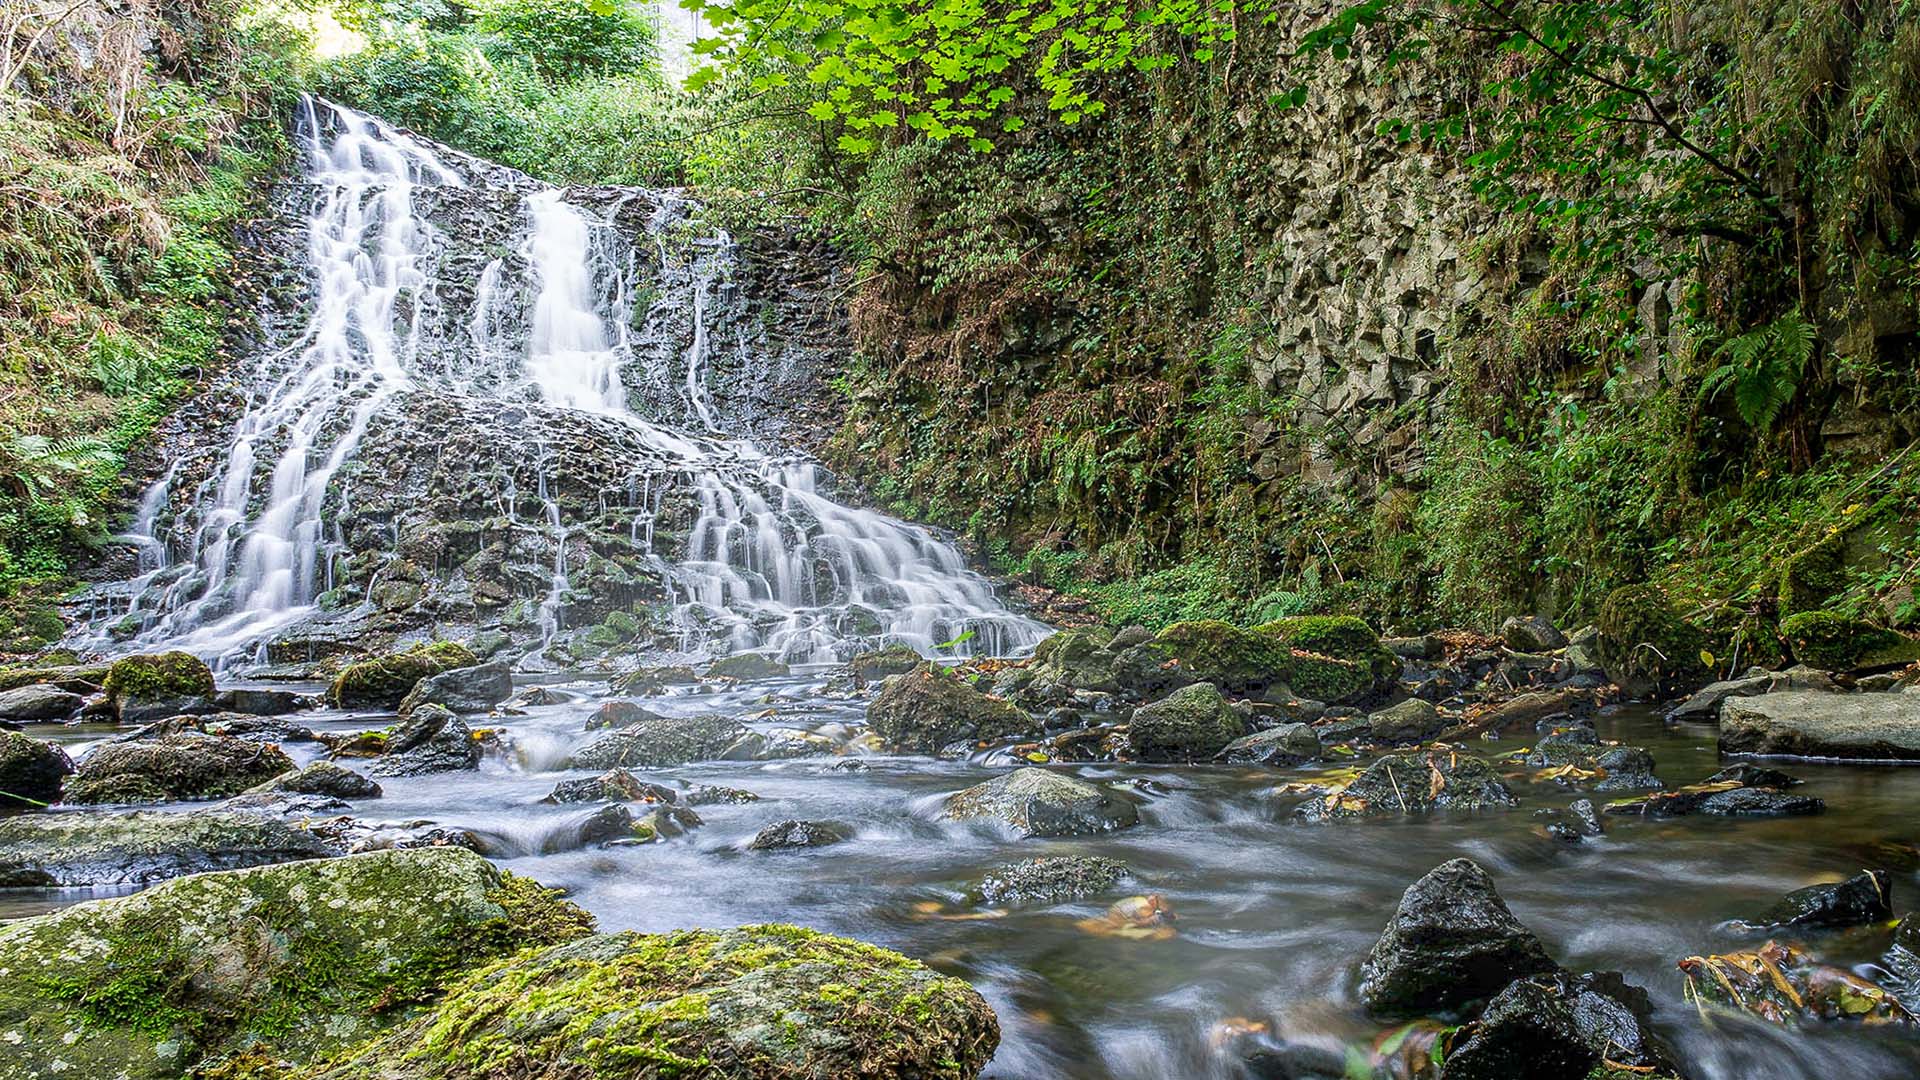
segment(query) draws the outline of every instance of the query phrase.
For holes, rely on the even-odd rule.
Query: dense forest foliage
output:
[[[1920,475],[1913,467],[1920,330],[1920,24],[1910,0],[1581,1],[1377,0],[1346,4],[862,2],[695,4],[713,28],[684,87],[660,68],[652,9],[584,0],[363,0],[283,7],[200,0],[112,14],[103,6],[28,5],[5,27],[0,176],[0,529],[0,636],[19,646],[58,634],[45,605],[126,507],[125,456],[182,390],[219,362],[226,290],[257,181],[286,161],[289,96],[309,88],[554,182],[690,185],[734,225],[803,217],[857,264],[857,352],[840,379],[848,411],[828,458],[890,509],[966,531],[1004,570],[1089,597],[1119,621],[1359,610],[1387,626],[1486,625],[1522,609],[1589,619],[1613,588],[1653,580],[1748,651],[1772,649],[1781,580],[1809,550],[1837,564],[1818,602],[1899,626],[1915,625]],[[306,32],[319,14],[338,21],[357,47],[317,60]]]

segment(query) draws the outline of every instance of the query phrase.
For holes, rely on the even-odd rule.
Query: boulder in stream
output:
[[[1670,817],[1693,815],[1740,817],[1815,816],[1825,811],[1825,802],[1817,797],[1791,794],[1773,787],[1748,786],[1737,779],[1689,785],[1669,791],[1609,802],[1603,811],[1610,814]]]
[[[605,801],[673,804],[678,801],[678,795],[674,790],[655,783],[641,780],[625,769],[615,768],[593,777],[562,780],[541,802],[562,804]]]
[[[1430,741],[1446,729],[1449,724],[1432,703],[1415,697],[1372,713],[1367,718],[1368,736],[1372,742],[1389,745],[1414,745]]]
[[[63,780],[74,771],[73,764],[63,749],[56,745],[16,732],[0,730],[0,810],[50,804],[60,800]]]
[[[481,747],[472,730],[451,710],[434,703],[417,707],[408,719],[386,737],[383,752],[368,769],[376,777],[401,777],[443,772],[472,770],[478,767],[482,754]]]
[[[1305,723],[1284,723],[1237,739],[1225,747],[1218,756],[1221,760],[1236,764],[1292,765],[1319,758],[1323,749],[1320,737],[1313,727]]]
[[[1491,997],[1514,979],[1558,970],[1540,940],[1511,914],[1487,872],[1469,859],[1455,859],[1438,866],[1409,887],[1362,968],[1360,997],[1370,1011],[1385,1016],[1408,1016],[1452,1010]]]
[[[397,712],[406,716],[424,704],[436,704],[461,714],[486,713],[512,696],[513,684],[510,666],[503,660],[474,666],[449,669],[420,679],[399,703]]]
[[[759,652],[745,652],[726,657],[713,662],[704,675],[708,678],[726,678],[742,681],[756,681],[788,676],[791,670],[788,664]]]
[[[420,680],[448,671],[478,666],[479,662],[472,652],[458,643],[441,641],[419,644],[404,651],[346,665],[327,689],[327,701],[336,707],[354,709],[396,709]]]
[[[87,701],[82,695],[44,684],[35,684],[0,692],[0,720],[21,723],[55,722],[64,721],[78,711]]]
[[[334,799],[366,799],[379,798],[383,791],[376,782],[350,769],[329,761],[317,761],[302,768],[282,775],[250,790],[249,794],[258,793],[281,793],[325,796]]]
[[[968,984],[886,950],[789,926],[763,925],[716,931],[601,935],[521,955],[454,989],[426,1013],[316,1071],[308,1080],[445,1080],[447,1061],[511,1061],[517,1076],[579,1077],[695,1075],[713,1080],[845,1080],[856,1077],[972,1080],[998,1047],[999,1029],[990,1006]]]
[[[659,717],[641,720],[600,736],[574,752],[566,762],[568,768],[602,770],[618,768],[662,768],[721,758],[750,731],[738,721],[724,714],[709,714],[680,717]]]
[[[32,1080],[118,1077],[145,1080],[194,1074],[223,1055],[240,1052],[270,1075],[292,1075],[268,1063],[304,1064],[378,1034],[467,971],[530,946],[574,940],[591,931],[590,917],[532,882],[504,874],[470,851],[438,847],[188,877],[127,897],[91,902],[0,927],[0,1016],[9,1077]]]
[[[1601,1053],[1583,1038],[1568,1002],[1551,988],[1518,978],[1493,997],[1479,1017],[1461,1033],[1465,1037],[1446,1054],[1443,1069],[1446,1080],[1575,1080],[1586,1077],[1601,1060]]]
[[[972,895],[982,904],[1016,906],[1063,903],[1108,893],[1127,873],[1126,864],[1114,859],[1095,856],[1071,855],[1035,858],[1000,866],[986,873],[973,888]]]
[[[644,721],[657,721],[662,719],[660,715],[632,701],[616,700],[605,702],[598,706],[588,719],[585,726],[586,731],[607,730],[617,730]]]
[[[1182,762],[1201,761],[1214,757],[1246,732],[1245,721],[1226,701],[1218,689],[1210,683],[1200,682],[1189,685],[1135,711],[1128,727],[1127,744],[1129,752],[1135,760],[1161,762]]]
[[[114,662],[106,673],[102,684],[120,721],[126,724],[141,724],[178,714],[210,711],[215,689],[213,675],[205,663],[190,653],[173,651],[159,654],[129,656]]]
[[[275,745],[189,732],[154,740],[105,743],[91,750],[65,784],[64,800],[69,803],[149,803],[220,798],[237,794],[294,769],[294,762]]]
[[[1920,760],[1920,695],[1879,693],[1850,694],[1813,691],[1788,691],[1728,700],[1721,707],[1719,746],[1722,753],[1862,760]]]
[[[1341,789],[1312,798],[1295,809],[1296,816],[1308,821],[1329,821],[1398,814],[1416,814],[1436,810],[1472,811],[1517,806],[1519,801],[1486,761],[1448,749],[1434,749],[1415,754],[1389,754],[1376,760]]]
[[[873,731],[887,744],[911,753],[936,753],[954,743],[989,742],[1038,733],[1039,725],[1027,714],[1007,701],[979,692],[952,671],[936,664],[924,663],[912,671],[889,679],[867,708],[867,720]]]
[[[1130,801],[1102,787],[1066,775],[1034,767],[1025,767],[954,794],[944,800],[945,817],[962,820],[989,818],[1000,820],[1022,837],[1051,837],[1098,834],[1138,824],[1138,809]]]
[[[748,851],[771,851],[822,847],[840,843],[848,839],[846,831],[838,825],[827,822],[786,819],[767,826],[760,830],[748,844]]]
[[[267,688],[242,687],[217,691],[212,700],[218,710],[263,717],[275,717],[320,707],[321,701],[314,697],[289,691]]]
[[[1736,921],[1735,925],[1744,930],[1758,932],[1798,929],[1836,928],[1884,923],[1892,918],[1890,877],[1885,870],[1864,870],[1840,882],[1811,885],[1788,893],[1753,918]]]
[[[211,811],[176,813],[147,811],[123,813],[63,812],[0,818],[0,887],[95,886],[136,885],[194,873],[325,857],[333,853],[318,836],[267,816]]]

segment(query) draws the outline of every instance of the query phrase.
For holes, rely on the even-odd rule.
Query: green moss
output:
[[[1847,531],[1834,529],[1812,546],[1788,558],[1781,569],[1777,596],[1779,615],[1784,619],[1803,612],[1817,611],[1845,588],[1845,560],[1847,545]]]
[[[1292,648],[1343,658],[1355,658],[1380,647],[1378,634],[1362,619],[1355,616],[1303,615],[1276,620],[1253,627],[1254,632],[1275,635]]]
[[[1252,632],[1218,619],[1174,623],[1143,647],[1162,665],[1173,664],[1193,680],[1211,682],[1227,693],[1254,693],[1274,683],[1289,681],[1294,659],[1285,644],[1273,636]]]
[[[419,680],[442,672],[477,665],[479,659],[464,646],[453,642],[440,641],[419,644],[404,652],[348,665],[340,671],[327,691],[328,702],[339,707],[396,707]]]
[[[167,653],[127,657],[112,664],[103,679],[103,688],[114,698],[125,701],[160,701],[205,696],[214,692],[214,678],[206,664],[190,653],[172,651]]]
[[[1702,653],[1709,645],[1706,635],[1677,611],[1668,595],[1656,585],[1626,586],[1609,594],[1600,609],[1597,657],[1613,681],[1633,696],[1676,691],[1709,675]]]
[[[1920,643],[1894,632],[1852,617],[1829,611],[1804,611],[1782,620],[1780,632],[1796,660],[1824,670],[1845,671],[1858,667],[1897,663],[1920,659]]]

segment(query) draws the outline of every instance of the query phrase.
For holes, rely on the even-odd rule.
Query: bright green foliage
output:
[[[1915,643],[1883,628],[1832,611],[1804,611],[1781,620],[1780,631],[1795,660],[1824,670],[1845,671],[1877,658],[1889,661],[1913,658]]]
[[[1796,392],[1807,371],[1815,343],[1815,330],[1795,309],[1760,328],[1727,340],[1714,355],[1723,362],[1702,381],[1701,394],[1709,400],[1728,389],[1741,420],[1759,432],[1767,432]]]
[[[650,63],[654,44],[652,26],[641,18],[633,6],[623,3],[598,5],[579,0],[481,0],[475,6],[475,29],[496,38],[515,55],[526,57],[549,83],[569,83],[588,76],[615,76],[635,73]]]

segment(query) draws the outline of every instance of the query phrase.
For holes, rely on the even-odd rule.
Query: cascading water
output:
[[[617,424],[690,488],[697,513],[682,550],[656,548],[661,494],[651,488],[631,506],[630,532],[669,598],[656,619],[674,647],[688,652],[764,650],[791,661],[826,661],[887,641],[933,651],[1013,653],[1031,646],[1046,628],[1006,609],[951,545],[926,530],[833,501],[812,461],[778,456],[727,430],[708,392],[712,307],[721,302],[737,252],[725,233],[700,234],[676,251],[668,233],[689,233],[688,204],[668,194],[630,193],[653,203],[650,243],[633,243],[606,215],[507,169],[451,161],[455,156],[352,110],[308,98],[298,124],[314,201],[305,234],[312,312],[291,344],[260,356],[248,400],[220,467],[191,489],[177,490],[174,472],[147,493],[134,527],[145,573],[131,584],[131,613],[114,624],[133,644],[182,646],[220,663],[256,658],[268,637],[318,615],[334,561],[357,553],[328,523],[369,426],[419,393],[507,407],[519,401],[544,411],[531,429],[574,413]],[[459,262],[423,208],[452,189],[495,200],[520,240],[479,265]],[[567,552],[571,523],[561,520],[543,443],[538,483],[552,574],[537,604],[541,644],[563,630],[572,591]],[[640,416],[631,405],[636,383],[665,389],[671,415]],[[636,344],[633,326],[657,322],[686,328]],[[509,526],[516,525],[510,477],[502,508]],[[188,533],[164,529],[162,519],[193,522]]]

